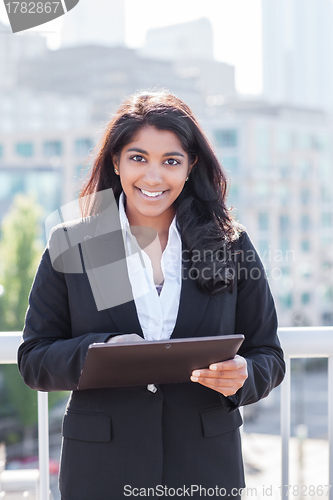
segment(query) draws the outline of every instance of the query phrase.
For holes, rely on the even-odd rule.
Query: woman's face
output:
[[[174,212],[173,204],[181,192],[192,167],[189,163],[189,156],[183,149],[177,135],[169,131],[159,130],[151,126],[147,126],[138,131],[130,143],[123,147],[119,157],[113,156],[113,162],[119,173],[122,187],[127,199],[126,204],[126,212],[130,223],[140,224],[140,221],[147,223],[147,217],[152,217],[171,222]]]

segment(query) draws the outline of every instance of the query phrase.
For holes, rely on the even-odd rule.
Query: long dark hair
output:
[[[191,163],[198,158],[181,193],[175,202],[176,219],[183,243],[192,261],[191,267],[192,273],[200,290],[211,295],[224,292],[228,288],[232,292],[234,280],[234,263],[232,257],[234,245],[244,227],[234,220],[230,209],[226,208],[227,178],[209,142],[189,107],[174,95],[164,90],[154,91],[137,92],[125,100],[107,126],[98,146],[98,152],[89,178],[80,194],[83,216],[93,215],[95,208],[84,201],[91,198],[89,195],[111,188],[117,200],[122,190],[120,177],[115,174],[112,156],[120,154],[124,146],[131,142],[137,132],[145,126],[152,126],[159,130],[171,131],[176,134]]]

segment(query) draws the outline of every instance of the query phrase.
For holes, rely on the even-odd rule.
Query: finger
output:
[[[227,385],[223,383],[223,384],[217,379],[201,379],[196,383],[199,383],[204,386],[221,393],[225,396],[234,395],[237,391],[242,385],[229,384]]]
[[[192,376],[200,378],[221,379],[235,379],[239,377],[241,373],[237,370],[238,371],[227,371],[203,370],[195,370],[192,372]]]
[[[242,369],[243,367],[247,365],[246,359],[240,356],[236,355],[232,360],[225,361],[217,363],[214,363],[209,366],[210,369],[218,371],[225,371],[230,370],[230,371]]]

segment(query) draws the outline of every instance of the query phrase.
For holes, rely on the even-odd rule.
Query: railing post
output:
[[[281,499],[289,499],[289,488],[284,486],[289,484],[289,451],[290,429],[290,414],[291,410],[290,405],[290,397],[291,377],[290,373],[291,361],[290,357],[286,356],[285,358],[286,368],[285,378],[281,386],[281,434],[282,456],[281,495]]]
[[[333,486],[333,356],[328,357],[328,429],[329,451],[329,480],[328,484]],[[333,492],[330,488],[329,495],[329,500],[333,500]]]
[[[39,454],[39,469],[40,473],[39,494],[39,500],[48,500],[50,497],[49,459],[49,436],[48,413],[48,393],[38,391],[38,432]]]

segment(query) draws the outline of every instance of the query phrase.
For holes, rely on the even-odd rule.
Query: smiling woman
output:
[[[63,424],[63,441],[60,476],[60,488],[63,500],[119,499],[138,494],[156,497],[180,496],[220,498],[234,498],[240,500],[244,479],[239,428],[242,422],[238,407],[253,403],[264,397],[282,381],[284,373],[283,355],[277,336],[277,320],[274,303],[261,261],[243,226],[235,221],[225,203],[227,188],[226,177],[211,146],[188,106],[175,96],[164,91],[135,93],[124,102],[106,128],[90,177],[81,194],[83,215],[81,219],[57,226],[51,235],[62,241],[80,241],[78,254],[82,262],[81,271],[63,273],[52,266],[49,248],[45,250],[31,291],[23,338],[18,355],[19,369],[29,387],[41,390],[72,390]],[[194,370],[187,383],[76,390],[89,345],[96,343],[130,342],[230,335],[242,333],[245,339],[237,355],[232,359]],[[86,236],[91,223],[99,224],[105,209],[94,195],[112,189],[116,209],[116,231]],[[91,276],[94,271],[101,273],[111,295],[120,296],[123,283],[128,283],[132,296],[114,306],[102,308],[95,302]],[[108,256],[110,265],[86,267],[87,237],[98,255],[102,252]],[[143,237],[149,229],[149,243]],[[125,373],[131,366],[123,366]]]
[[[159,130],[151,126],[146,126],[137,133],[133,141],[126,146],[119,154],[114,156],[115,173],[120,176],[121,183],[126,199],[126,213],[131,226],[143,226],[154,227],[161,240],[167,234],[170,225],[175,215],[175,208],[174,203],[181,193],[196,159],[190,163],[188,155],[183,149],[177,135],[169,131]]]

